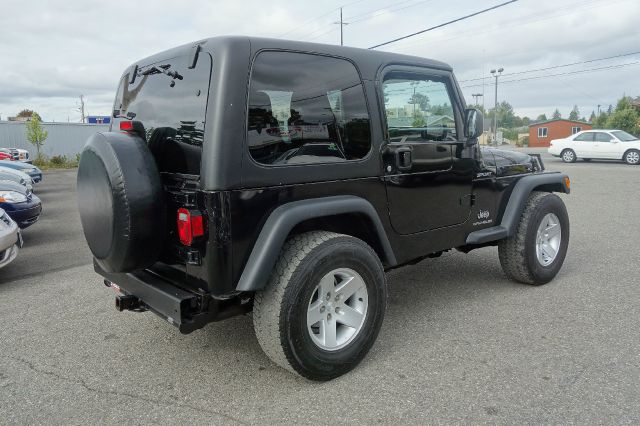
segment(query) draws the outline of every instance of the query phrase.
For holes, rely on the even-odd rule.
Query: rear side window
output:
[[[594,133],[592,132],[587,132],[589,133],[584,133],[579,135],[574,138],[574,141],[585,141],[590,142],[594,140]]]
[[[287,52],[263,52],[258,55],[253,66],[249,97],[247,137],[249,150],[253,159],[261,164],[276,165],[341,162],[361,159],[366,156],[371,147],[370,123],[362,83],[354,65],[345,60],[317,55]]]
[[[187,66],[190,58],[188,55],[169,59],[139,68],[133,82],[132,70],[124,75],[119,87],[113,113],[114,120],[113,127],[117,131],[122,120],[132,120],[141,122],[144,126],[147,143],[161,172],[168,172],[199,175],[202,149],[204,138],[206,108],[211,68],[211,57],[207,54],[200,54],[195,68],[190,70]]]

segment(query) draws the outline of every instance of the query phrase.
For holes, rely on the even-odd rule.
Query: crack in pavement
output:
[[[50,371],[37,367],[34,363],[26,359],[12,356],[7,357],[25,365],[34,372],[44,374],[66,382],[79,385],[89,392],[100,394],[109,394],[117,396],[126,397],[159,405],[167,404],[182,408],[187,408],[205,414],[211,414],[220,416],[228,420],[244,425],[249,424],[227,414],[213,410],[206,409],[186,403],[181,403],[176,400],[160,400],[133,394],[126,392],[120,392],[95,388],[89,385],[83,379],[75,379]]]

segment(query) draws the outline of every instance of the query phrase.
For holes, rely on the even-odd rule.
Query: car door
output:
[[[382,73],[381,90],[386,141],[382,151],[389,213],[392,226],[398,234],[410,234],[455,225],[465,222],[470,213],[473,169],[461,156],[465,148],[462,132],[462,106],[458,100],[451,74],[444,71],[402,66],[386,68]]]
[[[569,145],[568,147],[574,150],[577,156],[581,158],[592,158],[593,152],[593,148],[594,132],[584,132],[574,137],[573,141]]]
[[[611,159],[618,158],[618,159],[622,157],[622,153],[617,154],[617,149],[620,145],[614,142],[618,142],[612,135],[607,132],[595,132],[594,149],[598,156],[593,158]]]

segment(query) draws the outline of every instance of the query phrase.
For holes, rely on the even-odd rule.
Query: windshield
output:
[[[616,138],[623,142],[638,140],[638,138],[624,131],[613,131],[615,132],[611,132]]]

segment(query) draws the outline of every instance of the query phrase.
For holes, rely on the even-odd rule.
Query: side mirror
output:
[[[470,108],[465,110],[465,118],[464,133],[466,138],[468,139],[468,143],[477,143],[477,138],[483,134],[484,129],[483,120],[483,116],[481,112],[476,109]]]

